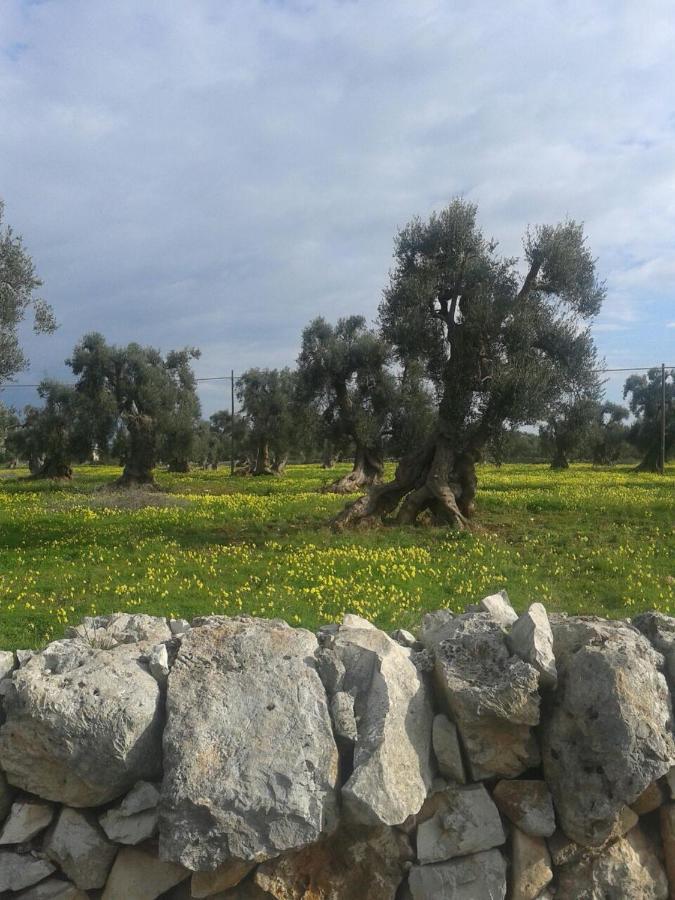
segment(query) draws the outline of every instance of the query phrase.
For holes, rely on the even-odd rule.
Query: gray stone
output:
[[[495,594],[487,596],[481,600],[479,604],[479,610],[488,613],[496,623],[507,629],[517,621],[518,615],[513,608],[505,590],[502,590]]]
[[[553,649],[553,635],[545,608],[541,603],[533,603],[526,612],[521,615],[513,625],[508,638],[508,643],[512,652],[531,665],[540,673],[540,686],[545,689],[553,689],[557,682],[557,674],[556,665]]]
[[[68,882],[55,878],[49,878],[15,896],[17,900],[88,900],[89,895],[75,886],[72,882]]]
[[[361,829],[348,826],[328,839],[296,852],[292,852],[262,864],[256,871],[254,878],[256,884],[277,900],[359,900],[395,900],[398,888],[413,857],[412,850],[406,837],[392,828]]]
[[[501,780],[493,790],[493,799],[499,809],[511,822],[528,835],[542,837],[552,836],[555,831],[555,819],[552,799],[549,789],[543,780]]]
[[[430,694],[425,681],[410,659],[410,650],[399,645],[383,632],[357,616],[347,615],[331,646],[345,667],[343,688],[354,697],[354,709],[358,732],[354,753],[354,770],[342,790],[343,811],[355,822],[370,826],[399,824],[421,807],[432,781],[431,746],[432,711]]]
[[[91,617],[85,617],[79,625],[67,627],[65,634],[67,638],[80,638],[91,647],[99,649],[111,649],[122,644],[144,643],[155,644],[171,639],[171,631],[164,618],[141,614],[115,613],[116,614]]]
[[[50,861],[32,853],[20,853],[9,850],[0,850],[0,891],[17,891],[35,884],[53,873],[56,867]]]
[[[667,785],[669,790],[671,799],[675,799],[675,767],[671,767],[665,776]]]
[[[441,795],[440,806],[432,817],[417,827],[417,856],[421,864],[432,863],[491,849],[504,843],[506,838],[497,808],[482,784],[464,786],[452,785]]]
[[[169,678],[167,692],[167,724],[164,735],[164,776],[160,817],[160,855],[193,869],[217,867],[231,858],[261,860],[315,841],[337,826],[338,752],[332,732],[326,694],[316,669],[317,640],[313,634],[278,621],[247,618],[211,617],[193,622],[193,628],[184,636]]]
[[[631,809],[639,816],[645,815],[659,808],[667,800],[667,789],[658,781],[649,785],[631,805]]]
[[[191,625],[187,620],[180,618],[176,619],[171,619],[169,622],[169,627],[172,635],[178,636],[183,634],[190,630]]]
[[[645,638],[634,629],[622,623],[571,617],[554,622],[553,627],[559,682],[541,729],[544,773],[552,794],[562,828],[569,838],[585,846],[601,846],[614,831],[625,806],[635,802],[649,784],[667,773],[675,758],[670,699],[665,679],[658,669],[659,657]]]
[[[29,841],[49,825],[54,815],[54,807],[50,804],[29,800],[14,802],[0,834],[0,845],[18,844]]]
[[[488,613],[469,613],[449,619],[443,627],[435,623],[432,630],[423,630],[422,640],[435,655],[436,660],[434,673],[439,695],[458,728],[473,780],[483,780],[493,776],[514,777],[539,763],[539,749],[531,728],[539,723],[540,707],[537,670],[509,652],[504,632]]]
[[[239,884],[250,872],[256,865],[252,862],[237,860],[231,860],[211,872],[199,872],[192,875],[190,886],[190,897],[195,898],[211,897],[219,892],[227,890]]]
[[[432,732],[432,742],[440,773],[445,777],[462,784],[466,783],[466,779],[456,725],[443,714],[439,714],[434,717]]]
[[[169,656],[166,644],[157,644],[150,652],[148,658],[148,663],[149,671],[161,686],[165,685],[170,671]]]
[[[181,866],[171,862],[163,861],[144,849],[133,847],[124,847],[118,853],[103,891],[101,900],[153,900],[189,877],[191,873]]]
[[[616,897],[622,900],[667,900],[669,893],[666,875],[653,847],[639,828],[634,828],[625,838],[621,838],[596,855],[587,853],[579,860],[556,870],[557,883],[556,900],[605,900]]]
[[[399,628],[391,632],[390,637],[402,646],[414,649],[418,649],[422,646],[412,633],[404,629]]]
[[[335,736],[338,741],[346,742],[350,746],[355,744],[358,738],[358,733],[354,709],[354,697],[349,693],[342,691],[338,691],[332,697],[330,701],[330,712]]]
[[[664,658],[665,673],[668,680],[671,691],[675,691],[675,618],[663,614],[655,611],[650,611],[638,615],[632,620],[632,624],[649,640],[652,645]]]
[[[103,888],[118,848],[108,840],[102,832],[93,813],[67,808],[62,809],[55,827],[47,839],[44,849],[50,859],[58,864],[61,869],[78,887],[85,890]]]
[[[100,805],[116,798],[129,789],[137,780],[158,775],[161,768],[161,740],[163,713],[159,687],[142,662],[143,644],[121,644],[110,650],[94,649],[78,639],[54,642],[14,674],[5,702],[7,720],[0,730],[0,763],[10,783],[41,797],[78,807]]]
[[[14,652],[10,651],[0,651],[0,680],[10,676],[16,667],[16,662]]]
[[[158,820],[157,806],[159,801],[159,792],[156,786],[148,782],[138,782],[117,807],[112,808],[99,817],[100,824],[109,839],[125,845],[135,845],[153,836],[157,830]]]
[[[514,826],[511,836],[511,881],[510,900],[536,900],[553,879],[553,872],[551,866],[551,858],[544,838],[527,835]]]
[[[412,868],[409,877],[409,885],[413,900],[504,900],[506,893],[506,864],[499,850],[488,850],[466,857],[432,865],[416,866]]]
[[[33,650],[29,649],[16,649],[15,654],[18,668],[23,666],[32,659],[35,654]]]
[[[8,784],[4,774],[0,769],[0,824],[4,822],[10,811],[14,794],[14,791]]]

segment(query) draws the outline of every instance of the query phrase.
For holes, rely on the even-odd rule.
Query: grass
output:
[[[19,477],[26,472],[4,472],[0,478],[0,648],[35,647],[62,634],[65,625],[89,614],[126,610],[185,617],[206,613],[273,615],[312,628],[353,610],[384,628],[414,626],[425,611],[443,606],[457,610],[505,586],[517,609],[539,599],[551,610],[625,617],[648,607],[675,614],[674,515],[675,466],[664,477],[634,473],[622,467],[602,471],[580,464],[561,474],[533,464],[481,467],[476,530],[472,534],[439,529],[389,527],[369,532],[334,534],[325,524],[345,500],[316,490],[345,466],[327,474],[317,466],[293,466],[282,479],[230,477],[226,470],[157,476],[167,493],[155,495],[125,494],[104,489],[120,470],[101,467],[79,467],[71,483],[38,482]]]

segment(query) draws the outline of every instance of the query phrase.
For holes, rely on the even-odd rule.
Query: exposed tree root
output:
[[[367,448],[357,448],[353,468],[350,472],[321,489],[325,492],[340,494],[346,494],[360,492],[380,483],[382,479],[384,468],[384,462],[381,454]]]

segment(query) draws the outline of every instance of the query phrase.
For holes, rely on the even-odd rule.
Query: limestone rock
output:
[[[665,666],[665,672],[671,691],[675,691],[675,619],[655,611],[641,613],[633,619],[632,623],[650,642],[655,649],[664,656]]]
[[[404,629],[399,628],[391,632],[390,637],[402,646],[413,649],[417,649],[421,648],[421,644],[412,633]]]
[[[93,648],[104,649],[111,649],[121,644],[146,643],[157,644],[171,638],[171,631],[164,618],[141,614],[115,613],[116,614],[91,617],[85,617],[79,625],[67,627],[66,638],[79,638]]]
[[[65,807],[61,811],[55,827],[45,843],[45,852],[80,889],[94,889],[103,887],[118,849],[103,834],[93,813],[76,810]]]
[[[17,891],[35,884],[53,873],[56,868],[50,861],[32,853],[20,853],[9,850],[0,850],[0,891]]]
[[[358,738],[358,733],[354,709],[354,696],[344,691],[338,691],[330,698],[330,712],[335,736],[338,742],[353,747]]]
[[[201,898],[210,897],[221,891],[224,891],[237,885],[245,878],[254,867],[255,863],[233,859],[224,864],[214,871],[210,872],[201,872],[193,874],[190,886],[190,897],[195,898]]]
[[[671,799],[675,799],[675,767],[671,767],[665,777]]]
[[[661,837],[664,854],[666,872],[670,886],[671,896],[675,895],[675,804],[669,803],[661,807],[659,815]]]
[[[495,594],[487,596],[482,599],[478,605],[479,610],[488,613],[494,621],[504,628],[508,628],[517,621],[518,615],[513,608],[511,604],[506,591],[503,590]]]
[[[534,780],[502,780],[495,786],[492,797],[501,812],[524,833],[532,836],[549,837],[555,832],[555,818],[551,795],[545,782]]]
[[[667,900],[669,895],[667,878],[656,854],[639,828],[635,828],[625,837],[611,844],[597,855],[588,853],[579,861],[562,867],[556,870],[557,881],[556,900],[604,900],[615,897],[625,900]]]
[[[517,828],[513,828],[511,848],[512,853],[511,890],[510,894],[511,900],[536,900],[551,881],[553,877],[550,855],[545,840],[540,837],[534,837],[526,834]]]
[[[290,853],[265,863],[257,869],[254,878],[256,884],[277,900],[341,900],[363,897],[369,900],[393,900],[412,857],[412,852],[406,838],[394,829],[382,828],[371,830],[348,827],[327,840],[297,852]]]
[[[88,900],[88,894],[78,888],[74,884],[55,878],[49,878],[32,887],[27,889],[16,896],[16,900]]]
[[[141,662],[142,645],[119,645],[111,650],[93,649],[78,639],[55,641],[15,673],[5,700],[7,720],[0,730],[0,766],[5,770],[9,783],[42,797],[78,807],[99,805],[114,799],[127,790],[139,779],[156,776],[161,768],[161,738],[163,714],[159,686]]]
[[[669,693],[664,677],[658,670],[659,657],[640,633],[623,623],[572,617],[555,621],[553,629],[560,682],[541,728],[544,773],[552,794],[561,825],[568,837],[585,846],[600,846],[614,832],[625,805],[633,803],[651,783],[667,773],[675,758]]]
[[[159,799],[159,792],[156,786],[148,782],[138,782],[118,806],[111,809],[99,817],[100,824],[109,839],[122,844],[131,845],[138,844],[152,837],[157,830],[158,818],[157,806]]]
[[[420,824],[417,830],[417,856],[421,864],[433,863],[490,849],[505,843],[505,836],[498,810],[482,784],[463,786],[451,785],[440,796],[440,805],[433,817]]]
[[[190,630],[191,625],[187,620],[180,618],[176,619],[171,619],[169,622],[169,627],[172,635],[176,636],[181,635]]]
[[[467,756],[472,780],[482,780],[496,775],[514,777],[539,763],[539,751],[532,729],[539,721],[538,673],[532,666],[509,653],[504,632],[488,613],[469,613],[447,620],[443,628],[436,622],[431,630],[423,630],[422,641],[436,654],[435,675],[439,695],[457,726]]]
[[[545,608],[541,603],[533,603],[526,612],[521,615],[513,625],[508,638],[508,643],[512,652],[531,665],[539,672],[540,680],[540,686],[545,689],[554,688],[557,682],[557,675],[556,664],[553,649],[553,635]]]
[[[330,646],[345,667],[343,690],[354,696],[354,710],[357,726],[353,773],[342,789],[343,811],[355,822],[370,826],[399,824],[421,807],[432,781],[431,746],[432,711],[430,693],[423,677],[410,659],[411,651],[398,644],[383,632],[356,616],[348,614]]]
[[[10,676],[15,668],[16,664],[15,656],[12,651],[0,651],[0,680]]]
[[[54,815],[54,807],[50,804],[37,801],[24,800],[13,803],[8,817],[0,834],[0,845],[16,844],[26,842],[30,840],[46,828],[50,823]]]
[[[14,794],[13,790],[8,784],[4,774],[0,769],[0,824],[4,822],[10,811]]]
[[[170,669],[169,656],[166,644],[162,643],[153,647],[148,656],[148,667],[150,672],[160,685],[165,686]]]
[[[160,808],[160,855],[195,870],[214,868],[232,858],[262,860],[315,841],[336,827],[338,755],[331,727],[326,695],[313,659],[318,646],[315,636],[304,630],[291,628],[284,622],[246,618],[210,617],[205,625],[198,618],[183,639],[169,677],[167,692],[167,724],[164,736],[164,778]]]
[[[432,732],[432,744],[441,775],[462,784],[466,783],[466,779],[456,725],[443,714],[439,714],[434,717]]]
[[[101,900],[121,900],[125,898],[136,900],[154,900],[166,891],[189,877],[190,871],[174,863],[161,860],[146,850],[133,847],[124,847],[118,853],[105,886]]]
[[[473,900],[504,900],[506,893],[506,864],[499,850],[488,850],[466,857],[432,865],[416,866],[412,868],[409,877],[409,885],[413,900]]]
[[[666,799],[666,792],[661,783],[657,781],[649,785],[631,805],[631,809],[639,816],[645,815],[659,808]]]

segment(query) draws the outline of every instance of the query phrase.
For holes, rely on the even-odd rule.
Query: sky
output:
[[[609,367],[675,364],[675,13],[671,0],[584,2],[379,0],[0,0],[0,191],[7,221],[22,235],[44,284],[40,294],[52,304],[61,327],[49,338],[22,331],[32,366],[17,379],[26,384],[45,376],[68,377],[64,361],[80,336],[95,329],[115,343],[139,342],[166,350],[187,345],[201,348],[196,374],[206,377],[295,363],[302,328],[313,318],[361,313],[374,320],[391,263],[394,234],[414,215],[427,216],[457,195],[478,203],[481,224],[507,254],[519,255],[526,227],[571,218],[583,221],[608,297],[593,328],[600,353]],[[199,387],[205,414],[227,404],[226,382],[206,382]],[[31,390],[5,390],[3,400],[18,406],[35,399]],[[618,399],[624,374],[608,382],[608,396]]]

